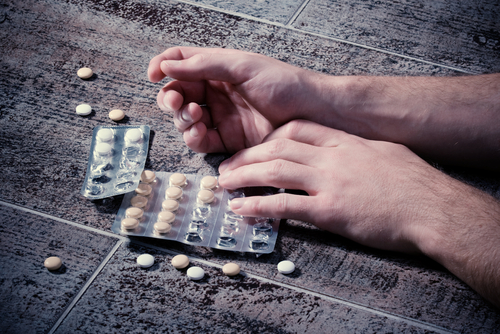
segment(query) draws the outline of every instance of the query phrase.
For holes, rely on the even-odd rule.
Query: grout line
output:
[[[246,14],[223,9],[187,0],[175,0],[178,2],[215,11],[234,16],[274,26],[279,27],[303,34],[321,38],[332,41],[346,44],[361,48],[395,56],[406,59],[434,66],[448,69],[467,74],[480,74],[480,72],[470,70],[421,59],[391,51],[354,42],[339,38],[324,35],[295,28],[290,25],[296,18],[296,16],[292,17],[286,25],[281,23],[259,18]],[[297,17],[303,9],[302,6],[296,13]],[[310,0],[306,0],[302,5],[307,5]]]
[[[116,244],[108,254],[82,288],[78,293],[73,299],[48,333],[49,334],[53,334],[78,302],[105,266],[123,243],[125,243],[125,240],[118,240]]]
[[[302,4],[295,12],[285,25],[287,27],[291,27],[292,24],[302,12],[308,4],[309,4],[310,0],[305,0]]]

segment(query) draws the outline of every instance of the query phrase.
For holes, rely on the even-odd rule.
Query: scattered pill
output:
[[[149,170],[144,170],[141,174],[141,181],[146,183],[150,183],[154,181],[156,178],[156,176],[154,172]]]
[[[189,259],[186,255],[182,255],[182,254],[180,255],[176,255],[176,256],[172,258],[171,262],[173,266],[177,269],[181,269],[186,268],[189,264]]]
[[[175,186],[182,187],[186,185],[187,184],[187,180],[185,175],[181,173],[175,173],[170,176],[169,181],[171,186]]]
[[[86,104],[81,104],[76,107],[76,113],[79,115],[84,116],[89,115],[92,111],[92,109],[90,105]]]
[[[147,268],[151,267],[154,263],[154,258],[152,255],[148,254],[143,254],[137,257],[137,264],[142,268]]]
[[[287,260],[279,262],[277,267],[279,272],[283,274],[288,274],[292,273],[295,269],[295,266],[293,262]]]
[[[113,131],[110,129],[105,129],[102,129],[97,132],[97,137],[100,141],[104,142],[108,142],[112,140],[113,138]]]
[[[206,204],[211,203],[214,201],[215,197],[214,193],[211,190],[207,189],[203,189],[199,191],[197,197],[200,202]]]
[[[192,280],[200,280],[204,277],[205,273],[203,269],[200,267],[192,267],[188,269],[186,275]]]
[[[89,68],[83,67],[85,68],[80,68],[77,72],[77,76],[81,78],[82,79],[88,79],[92,77],[93,73],[93,71]]]
[[[62,266],[62,262],[60,258],[58,257],[53,256],[48,258],[44,261],[44,265],[48,270],[52,271],[57,270]]]
[[[99,155],[104,156],[108,155],[111,153],[112,149],[111,145],[110,145],[107,143],[100,143],[95,146],[95,150]]]
[[[182,195],[183,192],[181,188],[176,186],[172,186],[172,187],[167,188],[165,195],[166,198],[169,199],[175,199],[173,200],[179,199],[183,196]]]
[[[218,181],[216,177],[212,176],[206,176],[204,177],[203,177],[200,183],[200,187],[203,189],[213,189],[217,187],[218,183]]]
[[[139,224],[139,222],[137,219],[133,218],[126,218],[121,221],[121,225],[123,229],[128,230],[132,230],[136,228]]]
[[[171,199],[167,199],[162,202],[162,209],[168,211],[173,212],[177,211],[179,207],[179,203],[175,200]]]
[[[175,214],[169,211],[163,211],[158,214],[158,221],[169,223],[170,223],[174,222],[175,218]]]
[[[139,219],[142,218],[144,212],[141,208],[135,207],[131,207],[126,210],[126,217],[131,218]]]
[[[155,223],[153,227],[156,232],[161,234],[165,234],[169,232],[170,232],[171,228],[172,228],[170,224],[167,222],[159,221]]]
[[[240,272],[240,268],[238,264],[234,263],[228,263],[224,265],[222,269],[223,273],[228,276],[235,276],[239,274]]]
[[[138,195],[147,196],[152,192],[152,187],[149,185],[144,183],[140,183],[142,184],[139,184],[135,191]]]
[[[119,109],[114,109],[109,112],[109,118],[114,121],[118,121],[122,120],[125,116],[125,112]]]
[[[131,129],[127,131],[125,135],[125,138],[131,142],[138,142],[142,137],[142,131],[139,129]]]
[[[147,205],[148,201],[148,199],[142,196],[134,196],[131,200],[131,205],[135,207],[142,208],[143,208]]]

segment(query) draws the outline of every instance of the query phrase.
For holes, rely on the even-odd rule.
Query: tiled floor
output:
[[[429,259],[374,250],[317,230],[308,223],[282,220],[276,251],[260,257],[147,239],[129,239],[109,233],[122,196],[90,202],[79,194],[85,173],[92,128],[110,123],[106,112],[116,107],[128,111],[124,124],[146,124],[152,126],[152,140],[146,167],[158,171],[215,174],[224,155],[197,155],[186,148],[169,115],[160,112],[154,99],[161,84],[151,84],[145,76],[149,59],[171,45],[185,45],[230,47],[262,53],[304,68],[337,75],[459,75],[500,71],[500,54],[500,6],[493,1],[458,3],[450,1],[273,1],[59,0],[6,0],[0,6],[1,75],[0,80],[0,162],[4,168],[0,176],[0,313],[0,332],[11,333],[127,332],[250,333],[391,333],[395,332],[480,333],[500,332],[500,313],[454,276]],[[447,172],[500,198],[500,178],[495,174],[447,168]],[[185,253],[209,274],[199,283],[188,281],[185,272],[173,269],[169,263],[173,254]],[[65,267],[57,273],[45,271],[42,260],[53,254],[62,257]],[[221,274],[220,267],[229,260],[240,264],[244,274],[232,279]],[[145,271],[136,267],[135,258],[144,251],[155,255],[157,263]],[[282,259],[294,260],[298,270],[287,277],[276,272],[275,265]],[[82,81],[74,73],[85,64],[97,72],[94,80]],[[92,104],[94,112],[84,119],[74,113],[74,107],[83,102]]]

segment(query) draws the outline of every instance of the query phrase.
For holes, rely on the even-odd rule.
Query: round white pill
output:
[[[110,145],[106,143],[100,143],[95,146],[96,153],[97,152],[99,155],[104,156],[105,156],[111,153],[112,148],[111,145]]]
[[[48,270],[52,271],[57,270],[62,266],[62,262],[60,258],[58,257],[53,256],[48,258],[44,261],[44,265]]]
[[[97,132],[97,138],[103,142],[108,142],[112,140],[113,136],[113,131],[110,129],[109,129],[106,128],[102,129]]]
[[[195,267],[197,266],[193,267],[192,267],[187,270],[187,276],[192,280],[200,280],[204,277],[205,273],[203,269],[200,267]]]
[[[131,142],[135,142],[139,141],[142,137],[142,132],[140,129],[134,128],[136,129],[131,129],[126,132],[125,138]]]
[[[89,68],[83,67],[85,68],[80,68],[77,72],[77,76],[81,78],[82,79],[88,79],[92,77],[93,73],[93,71]]]
[[[92,111],[92,109],[90,105],[86,104],[81,104],[76,107],[76,113],[79,115],[84,116],[89,115]]]
[[[122,120],[125,116],[125,112],[119,109],[114,109],[109,112],[109,118],[114,121],[118,121]]]
[[[285,274],[289,274],[293,272],[295,270],[295,266],[293,262],[286,260],[278,263],[277,268],[280,273]]]
[[[137,259],[137,264],[142,268],[147,268],[151,267],[154,263],[154,258],[152,255],[148,254],[141,254]]]

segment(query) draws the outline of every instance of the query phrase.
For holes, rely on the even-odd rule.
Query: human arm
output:
[[[472,187],[462,183],[435,169],[404,146],[386,142],[368,140],[306,121],[292,121],[269,135],[262,144],[239,152],[221,165],[219,182],[222,187],[231,189],[249,186],[274,186],[280,188],[305,190],[310,196],[287,194],[236,199],[231,202],[232,211],[242,215],[297,219],[310,222],[323,229],[343,236],[368,246],[389,250],[408,252],[420,252],[436,260],[494,304],[500,307],[500,206],[496,199]]]

